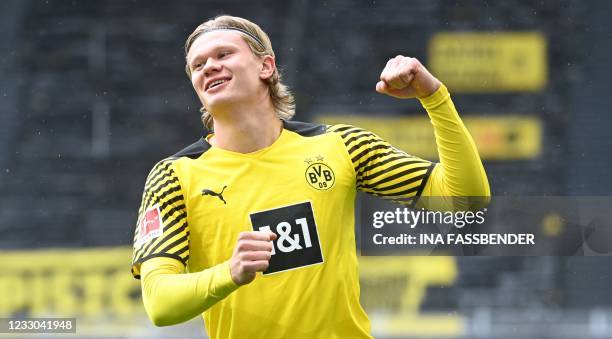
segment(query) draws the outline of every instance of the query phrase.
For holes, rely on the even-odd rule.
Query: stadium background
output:
[[[347,122],[373,129],[412,153],[432,159],[431,130],[421,126],[425,115],[418,103],[394,100],[375,94],[374,84],[387,59],[401,53],[417,57],[447,84],[482,153],[494,195],[606,195],[611,192],[612,138],[607,132],[612,123],[609,107],[612,49],[611,2],[601,1],[459,1],[429,0],[407,1],[232,1],[8,1],[0,2],[0,292],[0,317],[57,316],[78,317],[78,337],[123,338],[182,338],[203,336],[201,319],[164,330],[152,327],[143,313],[139,285],[129,276],[130,246],[145,175],[156,161],[193,142],[201,133],[198,101],[183,71],[183,44],[187,35],[206,18],[225,13],[246,17],[260,24],[271,36],[286,81],[297,95],[297,120]],[[607,257],[362,257],[362,301],[372,318],[376,337],[531,338],[611,338],[612,330],[612,265]]]

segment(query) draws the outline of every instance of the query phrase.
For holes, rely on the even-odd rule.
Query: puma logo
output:
[[[224,191],[227,186],[224,186],[221,192],[217,193],[209,189],[203,189],[202,192],[202,196],[210,195],[211,196],[215,196],[219,198],[224,204],[227,204],[222,195]]]

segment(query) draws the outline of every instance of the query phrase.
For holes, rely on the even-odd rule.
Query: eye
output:
[[[229,51],[223,51],[219,53],[218,58],[222,59],[223,58],[231,54]]]
[[[203,63],[201,62],[197,62],[192,65],[192,70],[195,71],[199,70],[203,67]]]

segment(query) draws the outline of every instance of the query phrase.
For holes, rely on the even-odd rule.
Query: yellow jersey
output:
[[[250,284],[242,286],[204,312],[205,325],[211,338],[371,338],[369,321],[359,301],[360,294],[358,266],[354,233],[354,205],[357,190],[410,205],[414,205],[435,165],[397,149],[367,130],[347,125],[330,126],[289,121],[283,121],[284,127],[278,139],[270,146],[246,155],[211,146],[205,138],[156,165],[147,180],[134,241],[133,275],[139,278],[141,262],[162,255],[181,261],[190,272],[198,272],[228,260],[231,256],[240,231],[269,230],[277,234],[270,267]]]

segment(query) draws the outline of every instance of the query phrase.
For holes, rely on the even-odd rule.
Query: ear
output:
[[[276,69],[275,60],[273,59],[275,58],[270,55],[264,55],[262,59],[262,68],[259,75],[261,80],[266,80],[270,78],[274,73]]]

